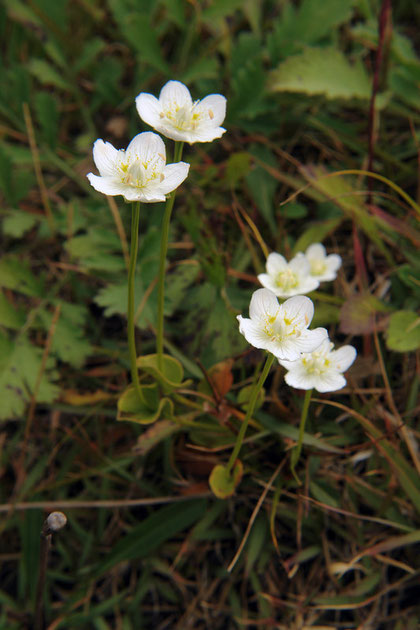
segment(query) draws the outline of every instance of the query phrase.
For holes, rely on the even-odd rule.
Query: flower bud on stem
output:
[[[44,523],[41,532],[40,564],[35,602],[35,617],[34,630],[42,630],[44,627],[43,623],[44,611],[43,601],[49,552],[51,547],[52,535],[64,527],[67,521],[66,516],[61,512],[52,512]]]

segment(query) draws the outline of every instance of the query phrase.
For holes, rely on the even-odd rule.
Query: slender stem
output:
[[[135,342],[134,311],[134,283],[135,271],[138,249],[139,215],[140,217],[140,202],[134,202],[132,209],[131,238],[130,249],[130,256],[128,272],[128,312],[127,316],[128,320],[128,339],[131,376],[132,382],[137,392],[141,402],[145,402],[140,386],[136,362],[137,356]]]
[[[167,199],[164,214],[162,225],[160,256],[158,282],[158,301],[157,324],[157,337],[156,342],[158,366],[162,371],[163,359],[163,345],[164,313],[164,289],[166,262],[166,257],[168,244],[169,228],[170,220],[175,198],[176,191],[174,190]],[[183,142],[175,142],[174,157],[174,162],[179,162],[182,156]]]
[[[299,433],[298,442],[296,446],[293,450],[291,454],[291,469],[293,474],[295,478],[299,484],[301,483],[295,472],[295,468],[299,460],[302,448],[306,421],[310,402],[311,401],[312,389],[310,389],[305,392],[305,396],[301,415],[301,419],[299,429]]]
[[[35,607],[35,615],[34,626],[35,630],[42,630],[44,617],[44,594],[48,560],[49,553],[51,545],[52,535],[51,533],[46,535],[42,534],[41,540],[40,561],[39,572],[36,592]]]
[[[226,469],[229,474],[239,454],[249,421],[253,413],[258,396],[264,384],[274,360],[274,356],[270,352],[267,357],[266,362],[258,380],[252,392],[248,405],[245,417],[240,428],[235,445],[228,462]]]

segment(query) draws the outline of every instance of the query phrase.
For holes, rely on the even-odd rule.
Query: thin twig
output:
[[[136,507],[182,502],[200,498],[206,498],[214,495],[209,491],[195,494],[175,496],[165,496],[161,497],[137,499],[115,500],[77,501],[78,500],[46,501],[23,502],[0,504],[0,513],[18,511],[24,511],[34,509],[43,509],[47,511],[54,510],[82,509],[119,508],[117,509]]]
[[[107,201],[111,211],[116,227],[121,244],[123,254],[126,267],[128,270],[129,264],[129,248],[127,238],[121,218],[117,205],[113,197],[107,196]]]
[[[270,489],[276,478],[285,464],[286,460],[285,458],[279,465],[274,472],[264,489],[254,509],[241,542],[235,555],[233,559],[227,568],[227,570],[230,574],[237,562],[248,539],[251,530],[260,509]]]
[[[28,104],[23,102],[23,110],[26,128],[27,130],[29,143],[32,155],[36,177],[41,196],[42,201],[49,226],[52,233],[55,233],[55,223],[48,197],[48,195],[43,176],[40,161],[38,149],[36,143],[34,130],[31,116]]]

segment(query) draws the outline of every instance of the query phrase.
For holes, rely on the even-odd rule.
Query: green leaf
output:
[[[59,121],[58,106],[56,98],[49,92],[42,91],[37,93],[34,100],[36,115],[41,127],[42,137],[47,144],[53,149],[56,147],[59,133],[58,127],[59,125]]]
[[[52,85],[61,90],[72,92],[72,87],[67,80],[63,78],[62,74],[55,69],[51,64],[42,59],[34,58],[28,62],[28,70],[42,85]]]
[[[369,100],[371,92],[371,82],[362,64],[359,60],[351,64],[342,52],[334,48],[306,48],[303,53],[289,58],[278,66],[276,70],[272,71],[269,77],[269,87],[272,92],[294,92],[312,95],[323,95],[330,99],[360,99]]]
[[[42,363],[43,350],[32,345],[26,337],[20,337],[14,342],[0,332],[0,419],[8,419],[14,417],[20,417],[24,414],[25,408],[35,390]],[[56,380],[58,376],[56,372],[54,359],[50,356],[47,361],[37,394],[37,402],[51,402],[58,396],[59,388],[51,382]]]
[[[165,393],[169,393],[181,387],[185,387],[190,383],[186,382],[182,382],[184,372],[182,364],[172,356],[163,354],[162,359],[162,368],[159,367],[157,354],[139,356],[136,363],[140,371],[150,375],[159,383]]]
[[[338,219],[332,219],[311,225],[305,230],[303,232],[296,242],[293,248],[293,253],[304,252],[313,243],[318,243],[323,241],[328,236],[336,230],[343,220],[340,218]]]
[[[157,30],[153,24],[149,12],[142,12],[141,7],[132,8],[131,10],[122,10],[121,4],[120,0],[109,0],[109,4],[115,18],[118,22],[122,33],[127,40],[138,54],[141,62],[147,62],[162,73],[168,74],[170,69],[163,55],[157,34]]]
[[[229,101],[228,118],[234,121],[239,116],[251,119],[255,118],[259,114],[265,111],[266,105],[263,101],[265,93],[266,72],[263,63],[259,38],[252,34],[246,33],[242,33],[238,39],[233,51],[231,67],[232,79],[231,77],[232,95]]]
[[[141,424],[150,424],[156,421],[164,414],[172,418],[173,414],[173,404],[171,400],[164,397],[159,399],[159,394],[156,383],[146,385],[142,384],[140,386],[145,403],[140,401],[139,396],[133,385],[127,387],[118,400],[118,409],[117,420],[122,420],[134,422]]]
[[[274,195],[277,187],[277,181],[262,167],[257,164],[246,177],[246,183],[253,198],[258,208],[271,229],[275,232],[276,228]],[[268,148],[256,145],[250,146],[250,153],[266,164],[276,167],[277,161],[274,155]]]
[[[178,503],[154,510],[152,514],[143,520],[115,545],[111,551],[107,553],[106,558],[100,565],[95,575],[100,576],[107,572],[116,565],[126,561],[131,563],[140,558],[150,557],[153,552],[166,541],[172,539],[178,534],[202,518],[206,510],[206,502],[202,500],[185,501],[181,504]]]
[[[272,62],[275,63],[302,49],[306,45],[314,44],[326,37],[330,38],[335,32],[335,28],[348,20],[351,15],[354,0],[316,0],[303,0],[297,9],[291,4],[284,3],[280,18],[275,20],[275,26],[272,32],[267,36],[267,42]]]
[[[249,173],[251,169],[251,157],[249,153],[245,152],[239,152],[231,154],[226,164],[225,177],[226,182],[230,187],[235,188]]]
[[[227,467],[219,464],[214,467],[210,475],[209,484],[212,491],[217,498],[224,499],[233,495],[236,488],[239,484],[242,478],[243,472],[243,466],[240,460],[236,460],[232,471],[228,471]]]
[[[390,318],[389,325],[386,334],[386,343],[389,349],[401,352],[407,352],[417,350],[420,346],[420,316],[415,312],[407,310],[402,310],[393,314]]]
[[[56,355],[62,361],[70,364],[76,367],[81,367],[93,349],[90,343],[85,337],[83,329],[80,322],[75,323],[68,319],[64,309],[58,320],[51,346],[51,352]],[[39,311],[39,317],[43,327],[47,333],[51,326],[53,316],[51,312],[46,310]]]
[[[10,257],[0,260],[0,286],[6,288],[10,289],[29,296],[42,297],[46,294],[42,278],[36,278],[25,261]]]
[[[11,303],[7,300],[6,296],[0,290],[0,325],[4,326],[7,328],[18,330],[24,324],[25,320],[25,313],[21,309],[17,310],[13,307]]]
[[[40,217],[20,210],[12,210],[3,220],[2,228],[5,235],[15,238],[20,238],[32,228],[36,224]]]
[[[88,230],[87,233],[78,235],[68,240],[65,245],[65,248],[71,256],[79,260],[79,264],[85,268],[110,272],[125,271],[125,265],[123,257],[121,254],[121,244],[117,235],[111,229],[97,228]]]
[[[207,22],[211,24],[215,21],[220,20],[228,16],[233,14],[236,10],[241,9],[243,5],[243,0],[213,0],[209,5],[202,13],[202,19]]]

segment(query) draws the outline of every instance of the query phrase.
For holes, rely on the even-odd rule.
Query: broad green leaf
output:
[[[35,277],[26,261],[20,260],[16,258],[9,257],[0,260],[0,286],[6,288],[10,289],[29,296],[42,297],[45,295],[43,278]]]
[[[4,218],[2,226],[4,234],[15,238],[20,238],[27,232],[32,229],[39,219],[37,215],[32,214],[19,210],[13,210]]]
[[[23,416],[26,406],[35,390],[42,363],[43,349],[34,346],[26,337],[19,337],[15,342],[0,333],[0,419],[8,419]],[[57,378],[54,359],[50,356],[47,360],[44,373],[37,394],[37,402],[51,402],[57,397],[59,390],[53,383]]]
[[[0,325],[12,329],[18,329],[24,324],[25,320],[25,314],[22,309],[16,310],[3,293],[0,290]]]
[[[154,381],[158,382],[162,388],[164,393],[169,393],[181,387],[185,387],[189,384],[186,382],[182,382],[184,374],[183,366],[178,360],[171,356],[163,354],[162,359],[162,366],[159,368],[158,355],[156,354],[138,356],[136,364],[140,371],[152,376]]]
[[[400,352],[407,352],[417,350],[420,346],[420,318],[419,314],[408,310],[401,310],[391,315],[388,328],[386,334],[386,342],[389,349]]]
[[[297,9],[292,3],[283,3],[281,14],[274,22],[274,30],[266,37],[272,63],[277,63],[280,59],[288,57],[292,54],[297,52],[306,46],[314,44],[327,37],[331,39],[335,34],[335,28],[348,20],[351,15],[354,0],[315,0],[303,0]]]
[[[243,466],[240,460],[236,460],[232,470],[228,471],[226,466],[220,464],[215,466],[210,474],[209,483],[211,489],[215,496],[220,499],[224,499],[233,495],[242,478],[243,472]]]
[[[40,83],[44,85],[52,85],[58,89],[71,92],[72,91],[72,87],[66,79],[64,79],[61,73],[55,69],[53,65],[42,59],[38,58],[32,58],[28,64],[28,71],[37,78]]]
[[[66,317],[65,311],[62,311],[57,323],[53,339],[51,345],[51,352],[56,355],[62,361],[70,364],[76,367],[81,367],[91,352],[92,347],[88,339],[85,338],[83,328],[80,324],[80,322],[74,323]],[[46,310],[41,310],[39,313],[40,320],[46,332],[48,332],[51,326],[53,316],[51,312]]]
[[[209,5],[202,13],[202,19],[212,25],[213,22],[220,20],[228,16],[233,14],[236,10],[241,9],[243,5],[243,0],[213,0]]]
[[[362,63],[358,60],[352,64],[343,53],[334,48],[307,48],[301,54],[288,58],[277,67],[269,76],[269,90],[276,92],[294,92],[312,95],[323,95],[330,99],[358,99],[369,100],[371,92],[371,83]]]

